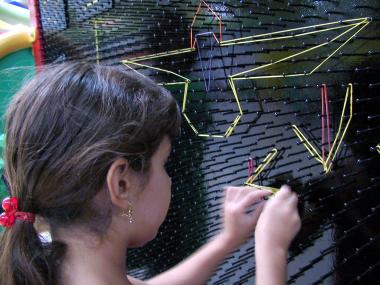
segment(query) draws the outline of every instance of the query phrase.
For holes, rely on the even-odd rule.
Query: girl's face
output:
[[[165,163],[166,163],[171,151],[171,145],[169,137],[165,136],[160,145],[152,157],[148,178],[144,188],[140,193],[134,206],[135,227],[136,233],[135,242],[137,241],[136,246],[141,246],[154,238],[165,218],[168,210],[171,198],[171,179],[168,175],[165,168]]]

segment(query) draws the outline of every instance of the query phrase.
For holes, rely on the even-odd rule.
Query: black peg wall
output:
[[[198,137],[184,119],[181,136],[173,142],[173,151],[168,168],[173,180],[171,209],[158,237],[144,248],[131,251],[128,255],[129,273],[141,278],[152,276],[174,265],[190,254],[218,232],[222,225],[220,212],[224,185],[241,185],[247,180],[247,160],[252,157],[257,167],[274,147],[279,151],[277,157],[261,174],[255,183],[275,187],[287,182],[299,195],[303,227],[290,249],[288,264],[289,284],[378,284],[380,273],[380,174],[378,168],[380,160],[380,96],[379,64],[380,60],[380,4],[377,0],[271,1],[204,1],[210,6],[197,12],[199,0],[172,1],[102,0],[39,1],[41,19],[44,62],[51,63],[73,60],[84,60],[109,65],[122,65],[121,60],[174,50],[190,48],[192,30],[196,42],[192,51],[139,62],[153,67],[171,71],[191,80],[187,93],[186,114],[199,132],[213,135],[224,134],[240,112],[228,80],[229,76],[269,64],[297,53],[302,54],[266,68],[246,73],[235,84],[243,115],[229,138]],[[323,129],[321,120],[327,118],[321,107],[321,87],[325,83],[328,93],[329,121],[332,142],[338,134],[346,92],[350,82],[353,90],[352,117],[347,106],[343,118],[343,127],[352,118],[329,173],[325,173],[323,166],[308,151],[293,130],[292,125],[297,125],[320,154],[324,148],[328,156],[327,125]],[[254,282],[255,268],[253,238],[223,262],[208,284],[250,284]],[[224,41],[257,35],[276,32],[309,26],[314,27],[300,31],[315,32],[298,38],[295,30],[282,39],[222,46],[219,42],[221,33]],[[367,17],[369,24],[344,44],[362,25],[321,47],[317,45],[327,42],[348,29],[334,29],[320,32],[326,23]],[[180,81],[176,75],[153,69],[134,66],[140,72],[148,75],[159,83],[171,83]],[[182,85],[166,85],[181,105],[185,92]],[[297,76],[269,77],[274,75],[301,74]],[[326,59],[325,63],[310,74],[311,70]],[[347,22],[337,22],[337,26],[348,26]],[[323,148],[321,143],[323,130],[325,131]],[[256,75],[264,78],[248,79]],[[310,52],[300,52],[313,48]]]

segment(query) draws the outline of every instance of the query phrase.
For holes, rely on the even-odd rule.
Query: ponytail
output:
[[[34,285],[42,285],[53,284],[53,267],[49,260],[48,254],[39,238],[38,234],[32,223],[20,221],[16,221],[12,227],[5,229],[1,237],[0,246],[0,285],[19,285],[23,284]]]

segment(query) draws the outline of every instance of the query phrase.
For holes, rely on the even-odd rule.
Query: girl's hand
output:
[[[279,249],[287,251],[291,242],[300,229],[301,223],[297,207],[298,199],[296,194],[290,190],[289,186],[282,186],[279,192],[276,193],[266,204],[258,220],[255,235],[256,248],[263,247],[267,250]]]
[[[264,205],[264,202],[260,203],[253,212],[248,212],[252,206],[254,204],[260,201],[265,197],[271,194],[271,191],[261,190],[251,187],[227,187],[226,192],[224,206],[224,228],[220,235],[224,238],[226,245],[232,250],[236,248],[246,240],[252,233],[256,225],[259,216]]]

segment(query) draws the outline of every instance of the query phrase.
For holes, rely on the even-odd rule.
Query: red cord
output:
[[[321,92],[322,112],[321,120],[322,124],[322,147],[321,145],[322,153],[322,159],[324,162],[325,158],[325,150],[324,146],[325,138],[325,132],[327,127],[328,152],[329,151],[330,153],[331,147],[330,127],[329,110],[328,105],[329,105],[327,89],[326,84],[322,84]],[[325,126],[325,115],[326,117],[326,129]]]

